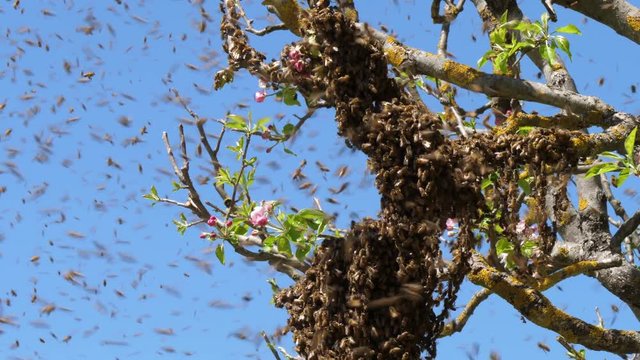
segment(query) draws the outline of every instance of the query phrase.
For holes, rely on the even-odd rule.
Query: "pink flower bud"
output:
[[[228,220],[225,225],[227,226],[225,227],[229,227],[232,226],[233,222],[232,220]]]
[[[208,225],[211,226],[216,226],[217,224],[217,218],[215,216],[211,216],[207,222]]]
[[[258,91],[257,91],[254,96],[256,102],[261,103],[266,99],[266,91],[262,90]]]
[[[261,135],[261,138],[265,140],[269,140],[270,138],[270,132],[267,128],[267,130],[263,131]]]
[[[208,233],[203,232],[203,233],[200,234],[199,238],[202,239],[208,238],[210,234]]]

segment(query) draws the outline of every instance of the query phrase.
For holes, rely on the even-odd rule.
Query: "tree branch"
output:
[[[490,266],[480,254],[475,251],[472,257],[471,271],[468,275],[469,280],[475,284],[486,288],[500,296],[508,302],[527,319],[540,326],[553,331],[564,337],[568,342],[577,343],[594,350],[602,350],[620,354],[635,353],[640,352],[640,333],[632,331],[603,329],[571,316],[553,305],[542,293],[526,285],[508,274],[501,272]]]
[[[581,13],[609,27],[621,35],[633,41],[640,45],[640,10],[626,1],[622,0],[613,0],[609,1],[595,0],[555,0],[554,3]]]
[[[544,84],[481,72],[466,65],[439,57],[431,53],[402,45],[391,37],[365,24],[357,23],[356,27],[362,34],[366,34],[379,41],[386,54],[394,54],[394,58],[402,59],[396,64],[416,74],[429,75],[472,91],[483,93],[489,96],[511,98],[536,102],[554,106],[578,114],[585,115],[590,123],[597,124],[602,120],[614,114],[614,109],[597,97],[580,95],[570,91],[551,89]]]

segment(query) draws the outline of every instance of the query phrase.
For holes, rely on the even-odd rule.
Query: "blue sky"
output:
[[[179,236],[170,220],[178,216],[178,209],[160,205],[153,207],[141,197],[154,184],[162,194],[184,201],[185,193],[171,193],[172,176],[160,136],[163,130],[175,141],[178,124],[189,116],[177,103],[167,100],[171,88],[177,88],[199,115],[213,120],[231,112],[245,114],[249,110],[236,104],[247,103],[256,117],[284,114],[281,125],[304,113],[303,108],[285,108],[270,98],[260,105],[252,101],[258,82],[244,73],[222,91],[212,92],[212,77],[225,63],[219,41],[217,1],[203,3],[213,19],[201,34],[198,29],[201,18],[199,6],[187,1],[165,0],[154,2],[24,1],[16,11],[8,0],[0,3],[0,105],[0,167],[0,211],[0,317],[12,319],[15,325],[0,324],[0,357],[11,359],[135,359],[180,358],[206,359],[273,358],[257,335],[262,330],[270,332],[285,323],[286,314],[269,303],[271,292],[266,280],[275,276],[283,287],[289,283],[264,265],[248,263],[230,253],[227,266],[219,266],[208,242],[198,238],[198,228]],[[299,156],[285,155],[280,148],[267,155],[259,140],[251,150],[260,156],[259,185],[252,196],[267,200],[280,198],[295,207],[312,207],[311,197],[290,180],[290,175],[303,158],[308,161],[305,173],[318,188],[318,195],[328,212],[339,212],[338,225],[346,227],[350,220],[375,215],[380,205],[362,155],[351,152],[337,136],[331,112],[322,112],[307,122],[302,135],[290,146]],[[632,42],[579,15],[559,9],[559,26],[574,22],[585,35],[570,37],[574,59],[568,66],[582,93],[599,96],[622,111],[638,114],[640,107],[630,85],[639,86],[636,62],[640,52]],[[468,353],[485,360],[495,350],[504,358],[561,358],[563,351],[552,333],[520,320],[520,316],[503,301],[493,297],[481,305],[462,333],[439,342],[441,359],[465,358]],[[426,2],[401,0],[397,6],[390,1],[360,2],[361,17],[376,26],[382,24],[396,31],[407,44],[435,52],[438,28],[432,26]],[[618,328],[637,329],[638,325],[626,308],[591,279],[581,278],[548,291],[548,295],[559,306],[591,323],[596,321],[594,306],[598,306],[607,322]],[[449,49],[457,61],[473,65],[488,47],[479,19],[471,3],[453,26]],[[334,205],[327,202],[330,188],[343,182],[318,170],[316,160],[335,170],[342,165],[350,165],[349,186]],[[284,33],[267,40],[254,40],[257,47],[274,57],[284,42],[295,40]],[[484,103],[486,98],[461,91],[459,99],[469,109]],[[526,14],[537,19],[544,9],[539,2],[522,2]],[[266,12],[253,1],[248,9],[261,25],[267,23]],[[206,160],[194,158],[191,165],[197,174],[206,174]],[[192,155],[197,131],[189,125],[185,129]],[[478,289],[467,284],[460,293],[460,305]],[[638,206],[637,199],[620,194],[633,212]],[[76,285],[63,277],[71,271],[79,273]],[[211,186],[202,187],[203,198],[214,199]],[[545,355],[536,345],[540,340],[553,348]],[[537,71],[525,66],[523,76],[533,80]],[[220,130],[211,122],[207,128],[212,134]],[[604,358],[605,354],[590,353],[590,359]],[[628,189],[639,185],[635,179],[627,183]],[[620,308],[618,315],[611,312],[612,303]],[[95,72],[88,82],[81,74]],[[291,350],[291,342],[285,338],[282,345]],[[44,311],[53,304],[56,309],[49,314]],[[142,142],[130,144],[135,136]]]

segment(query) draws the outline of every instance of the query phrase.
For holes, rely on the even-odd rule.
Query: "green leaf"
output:
[[[508,21],[499,26],[507,29],[514,29],[522,22],[519,20],[514,20]]]
[[[271,248],[275,243],[277,239],[275,236],[268,236],[263,242],[263,248],[268,251],[271,249]]]
[[[495,172],[492,173],[484,179],[482,180],[481,185],[481,189],[483,190],[488,187],[493,185],[498,179],[498,174]]]
[[[276,246],[279,252],[281,252],[289,256],[290,257],[293,255],[291,249],[290,244],[288,239],[284,237],[278,237],[276,242]]]
[[[555,45],[556,44],[552,43],[551,46],[545,46],[546,59],[548,60],[550,65],[556,64],[557,62],[556,58]]]
[[[225,127],[236,130],[245,131],[247,130],[247,120],[241,116],[233,114],[229,114],[228,116],[227,114],[227,120],[225,123]]]
[[[156,189],[155,186],[152,186],[150,190],[150,193],[142,195],[144,196],[142,197],[153,201],[159,201],[160,199],[160,197],[159,197]]]
[[[480,68],[489,60],[494,56],[495,56],[495,54],[494,50],[488,50],[477,62],[477,67]]]
[[[284,103],[289,106],[294,105],[300,105],[300,103],[297,99],[297,93],[296,88],[292,87],[285,87],[282,91],[282,98]]]
[[[581,31],[574,25],[573,24],[569,24],[569,25],[564,26],[557,29],[555,31],[560,33],[575,34],[581,35]]]
[[[265,117],[258,120],[255,126],[255,129],[258,131],[264,131],[267,129],[266,125],[270,120],[270,118],[269,117]]]
[[[295,255],[298,260],[303,261],[305,260],[311,249],[311,246],[308,244],[298,244],[297,246]]]
[[[498,255],[505,253],[510,253],[514,250],[514,246],[507,239],[503,237],[502,237],[497,241],[496,246],[496,251]]]
[[[558,47],[559,48],[567,54],[570,60],[572,60],[572,55],[570,49],[570,44],[567,38],[563,36],[558,35],[553,38]]]
[[[230,232],[235,235],[240,236],[247,234],[249,227],[240,219],[234,219],[234,221],[232,227],[230,228]]]
[[[543,28],[544,33],[547,33],[548,31],[548,26],[549,14],[546,12],[544,12],[541,16],[541,24]]]
[[[608,151],[606,151],[601,153],[598,155],[607,158],[609,158],[615,160],[621,161],[625,159],[624,157],[616,153]]]
[[[625,168],[621,170],[617,179],[614,184],[613,180],[612,182],[615,187],[620,187],[626,181],[629,176],[631,172],[629,168]]]
[[[632,162],[633,164],[633,150],[635,143],[637,128],[636,126],[630,133],[628,136],[625,140],[624,146],[627,154],[627,158],[629,158]]]
[[[516,134],[521,135],[526,135],[532,130],[536,127],[533,126],[520,126],[516,132]]]
[[[293,124],[289,123],[283,127],[282,132],[284,136],[288,137],[292,134],[295,129],[295,127]]]
[[[215,179],[216,179],[216,185],[231,184],[232,184],[232,180],[228,169],[226,168],[221,168],[218,173],[218,174]]]
[[[179,190],[182,189],[182,186],[178,183],[174,181],[172,181],[172,187],[173,187],[172,191],[174,192]]]
[[[531,187],[530,182],[525,179],[518,180],[518,182],[519,187],[523,190],[523,191],[525,195],[527,195],[531,194]]]
[[[505,45],[506,41],[506,34],[507,30],[503,28],[498,28],[490,33],[490,43],[501,47]]]
[[[521,21],[513,28],[521,32],[525,32],[540,33],[541,29],[537,26],[531,23],[523,21]]]
[[[590,178],[594,176],[599,175],[604,173],[618,170],[620,168],[617,164],[613,163],[601,163],[603,164],[599,164],[595,165],[588,170],[585,176],[586,179]]]
[[[215,254],[221,264],[225,265],[225,252],[224,245],[225,244],[221,243],[217,245],[215,252]]]
[[[285,147],[284,150],[284,152],[290,155],[297,156],[297,154],[288,148]]]
[[[507,73],[507,69],[508,53],[504,52],[498,54],[494,60],[493,59],[494,67],[502,74],[503,74]]]
[[[523,255],[528,258],[531,258],[532,255],[537,246],[536,242],[530,240],[526,240],[521,246],[520,250],[521,250],[522,255]]]
[[[504,10],[506,11],[501,15],[500,19],[500,23],[503,24],[507,22],[508,16],[508,11]]]
[[[552,63],[552,60],[550,56],[549,57],[548,46],[546,45],[541,45],[539,48],[539,52],[542,58],[548,63]]]

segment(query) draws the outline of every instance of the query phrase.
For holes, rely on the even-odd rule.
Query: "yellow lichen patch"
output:
[[[390,64],[394,66],[400,66],[405,59],[406,55],[406,50],[400,45],[398,43],[393,37],[389,36],[387,39],[388,46],[386,46],[384,52]]]
[[[573,146],[578,153],[585,153],[587,149],[588,151],[589,144],[588,137],[584,135],[577,135],[571,138],[571,142]]]
[[[588,201],[584,198],[580,197],[578,201],[578,207],[579,211],[584,211],[588,206]]]
[[[633,16],[629,15],[628,17],[627,15],[627,22],[632,29],[637,32],[640,32],[640,16]]]
[[[463,85],[467,85],[475,81],[480,75],[478,71],[468,66],[461,64],[448,60],[446,60],[443,65],[443,69],[447,79],[443,79],[451,82]]]

